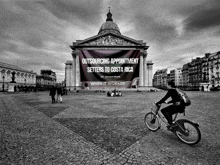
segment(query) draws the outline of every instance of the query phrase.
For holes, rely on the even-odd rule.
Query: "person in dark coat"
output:
[[[52,101],[52,103],[55,103],[55,101],[56,89],[53,85],[51,89],[50,90],[49,96],[50,94]]]
[[[57,102],[58,102],[62,103],[62,99],[63,91],[61,87],[58,87],[57,90]]]
[[[175,83],[173,81],[169,81],[171,82],[168,82],[168,87],[169,89],[167,93],[160,101],[156,102],[156,105],[160,106],[160,104],[164,103],[170,96],[172,100],[166,103],[173,103],[173,104],[166,107],[162,109],[161,110],[161,111],[166,119],[167,119],[168,123],[170,126],[167,127],[171,128],[169,127],[172,126],[173,122],[172,124],[172,115],[176,113],[183,113],[185,109],[185,107],[184,103],[180,98],[176,89]]]

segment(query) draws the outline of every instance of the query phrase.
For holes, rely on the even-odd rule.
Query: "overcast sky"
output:
[[[50,69],[56,72],[58,81],[64,80],[65,68],[65,62],[72,59],[70,45],[77,40],[82,40],[97,35],[100,27],[106,20],[106,15],[108,12],[108,7],[111,7],[111,11],[114,22],[118,25],[122,35],[139,40],[144,40],[149,47],[148,52],[148,60],[152,60],[154,64],[154,72],[158,69],[166,68],[170,69],[179,67],[197,57],[203,57],[205,53],[212,53],[220,51],[220,0],[0,0],[0,61],[11,64],[17,65],[22,68],[33,71],[39,74],[41,69]]]

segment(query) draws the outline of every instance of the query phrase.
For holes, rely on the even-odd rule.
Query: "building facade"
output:
[[[182,68],[179,68],[175,69],[175,82],[176,86],[180,86],[181,88],[183,85],[183,81],[182,72]]]
[[[189,63],[185,64],[184,64],[182,68],[182,84],[183,88],[187,88],[189,84]]]
[[[169,74],[170,78],[170,81],[174,81],[175,83],[175,76],[176,72],[175,69],[170,70],[170,74],[169,72],[170,76]]]
[[[167,82],[168,75],[167,77],[167,69],[163,69],[161,70],[157,70],[155,74],[154,73],[153,82],[153,86],[155,87],[162,88],[166,88],[168,80]]]
[[[203,75],[207,75],[205,76],[204,77],[205,81],[208,82],[208,85],[203,87],[205,88],[205,87],[210,89],[216,87],[220,87],[220,75],[219,77],[220,68],[219,70],[220,64],[220,51],[215,53],[206,54],[206,59],[204,63],[206,70],[204,69]],[[207,79],[208,77],[208,81]]]
[[[154,80],[153,78],[154,83],[154,87],[162,88],[166,88],[167,87],[167,83],[170,81],[174,81],[176,86],[182,86],[183,82],[182,84],[182,68],[177,68],[179,69],[174,69],[170,70],[169,74],[167,71],[167,69],[158,70],[154,75]]]
[[[40,91],[40,89],[45,90],[51,88],[51,86],[55,86],[56,84],[56,73],[51,70],[41,70],[40,75],[37,75],[36,78],[36,86]]]
[[[23,88],[28,87],[35,87],[36,85],[36,76],[37,74],[32,71],[29,71],[25,69],[21,68],[17,66],[1,62],[0,63],[0,91],[7,91],[11,90],[14,91],[14,88],[16,91],[23,90]],[[13,89],[10,89],[11,84],[13,84]]]
[[[203,58],[199,58],[199,57],[197,58],[192,60],[192,61],[189,65],[189,86],[191,86],[191,88],[195,90],[199,88],[200,84],[202,81],[202,68]]]
[[[175,81],[175,84],[181,88],[187,90],[200,90],[205,91],[216,90],[220,90],[220,75],[219,77],[220,68],[219,70],[220,64],[220,51],[213,53],[206,53],[204,57],[200,58],[200,57],[195,58],[197,59],[192,59],[192,61],[186,64],[184,64],[182,68],[175,69],[171,70],[169,74],[167,74],[167,82],[171,80]],[[154,86],[156,87],[160,86],[159,82],[161,82],[155,79],[158,78],[158,73],[160,73],[160,70],[155,72],[154,77]]]
[[[138,82],[138,87],[145,87],[152,86],[152,80],[153,76],[152,72],[153,64],[151,61],[147,61],[147,50],[149,47],[146,43],[141,40],[136,40],[123,35],[121,33],[116,23],[113,22],[112,15],[109,10],[106,21],[101,26],[99,30],[98,35],[88,38],[84,40],[76,40],[70,47],[72,50],[72,56],[73,60],[66,62],[65,73],[65,80],[66,88],[70,90],[86,88],[92,89],[101,88],[108,88],[123,87],[127,88],[131,87],[134,82]],[[132,80],[130,80],[131,76],[125,76],[127,75],[133,75]],[[124,62],[124,65],[118,65],[122,62]],[[104,63],[103,65],[99,65],[96,63]],[[135,54],[135,58],[130,58]],[[112,64],[112,59],[116,60]],[[122,55],[124,52],[124,56]]]

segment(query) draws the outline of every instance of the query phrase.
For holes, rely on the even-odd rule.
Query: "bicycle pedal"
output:
[[[175,133],[175,130],[167,128],[167,130],[172,132]]]
[[[156,120],[157,119],[153,119],[150,121],[152,125],[153,124],[154,124]]]
[[[171,125],[167,126],[167,129],[173,132],[175,132],[177,130],[178,126],[176,125]]]

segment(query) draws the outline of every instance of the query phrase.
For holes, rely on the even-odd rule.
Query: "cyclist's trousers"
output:
[[[179,105],[180,106],[170,105],[166,107],[162,109],[161,108],[161,112],[162,112],[164,116],[167,120],[169,124],[172,124],[172,115],[176,113],[180,113],[184,112],[185,106]]]

